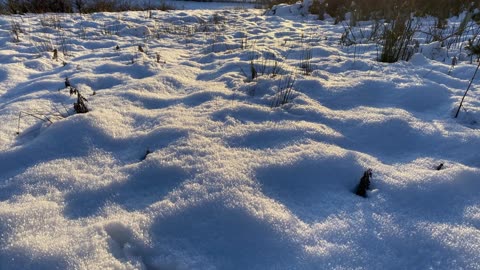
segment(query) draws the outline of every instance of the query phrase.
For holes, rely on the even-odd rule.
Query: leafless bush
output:
[[[315,14],[318,15],[318,19],[320,20],[324,20],[325,10],[326,5],[325,1],[317,0],[313,0],[311,6],[309,7],[309,11],[311,14]]]
[[[11,27],[10,31],[11,37],[13,42],[17,43],[20,42],[20,35],[21,33],[25,33],[21,26],[19,22],[14,20],[15,21],[11,21],[10,26]]]
[[[55,40],[56,48],[59,48],[64,56],[64,57],[68,55],[69,47],[69,40],[70,40],[65,31],[61,30],[60,30],[56,32]]]
[[[51,35],[49,34],[41,34],[33,36],[30,36],[30,41],[37,52],[40,55],[45,52],[51,52],[55,48],[53,40]]]
[[[389,63],[397,62],[399,60],[404,60],[408,61],[414,53],[413,49],[415,44],[413,39],[414,35],[418,29],[419,25],[414,25],[414,20],[409,17],[409,15],[403,14],[405,15],[400,15],[394,20],[390,23],[385,26],[383,31],[382,50],[379,61]]]
[[[353,45],[362,44],[374,43],[379,42],[382,38],[382,24],[380,20],[373,20],[370,24],[364,25],[359,24],[355,25],[343,23],[344,32],[343,32],[340,40],[340,44],[344,46],[349,46]]]
[[[248,68],[240,67],[240,70],[245,77],[247,81],[253,81],[258,77],[263,76],[274,77],[282,73],[283,69],[282,67],[285,63],[283,58],[277,56],[273,53],[269,52],[260,53],[254,50],[250,52]]]
[[[40,18],[40,23],[43,27],[47,27],[55,29],[62,29],[61,20],[58,15],[48,15]]]
[[[77,12],[82,13],[84,12],[84,8],[86,4],[86,1],[84,0],[74,0],[74,2],[73,2],[75,9],[76,7]]]

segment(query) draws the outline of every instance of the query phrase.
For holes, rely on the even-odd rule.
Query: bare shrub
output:
[[[74,2],[73,2],[75,7],[77,11],[77,12],[82,13],[83,13],[86,3],[86,1],[84,0],[74,0]]]
[[[20,42],[20,35],[21,33],[25,33],[20,24],[18,21],[12,21],[10,24],[11,29],[10,30],[11,37],[13,42],[17,43]]]
[[[385,26],[383,34],[383,46],[379,61],[389,63],[397,62],[399,60],[404,60],[408,61],[414,53],[413,48],[414,44],[413,37],[418,28],[418,25],[414,25],[414,20],[409,17],[409,15],[404,14],[399,16],[389,24]]]

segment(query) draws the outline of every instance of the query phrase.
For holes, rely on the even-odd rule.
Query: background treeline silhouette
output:
[[[0,12],[10,14],[35,13],[48,13],[46,12],[63,13],[80,12],[84,13],[99,12],[108,12],[132,10],[138,10],[153,9],[161,7],[162,5],[161,1],[151,1],[147,0],[143,1],[127,0],[0,0]]]

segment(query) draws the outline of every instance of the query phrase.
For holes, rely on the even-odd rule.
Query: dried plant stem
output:
[[[456,118],[458,117],[460,110],[463,105],[464,100],[469,90],[470,89],[474,79],[475,79],[477,73],[480,67],[480,60],[479,62],[476,69],[474,74],[471,79],[467,88],[464,94],[456,112],[455,117]]]

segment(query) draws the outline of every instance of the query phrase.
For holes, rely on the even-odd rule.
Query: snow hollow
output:
[[[480,108],[479,79],[475,78],[457,119],[453,116],[478,64],[457,47],[447,52],[441,45],[418,36],[419,44],[409,60],[387,63],[377,62],[378,46],[362,41],[353,46],[343,43],[345,24],[333,24],[333,19],[318,20],[299,5],[280,5],[267,14],[255,9],[207,9],[136,12],[0,16],[0,269],[243,269],[480,269]],[[354,193],[365,170],[372,169],[371,184],[365,198]],[[453,25],[462,23],[462,16],[448,20]],[[84,104],[89,112],[77,114]]]

